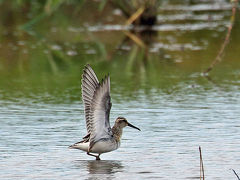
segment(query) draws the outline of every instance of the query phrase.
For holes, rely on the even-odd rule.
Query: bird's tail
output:
[[[81,142],[76,143],[68,147],[71,149],[79,149],[86,152],[88,151],[89,143],[90,142],[86,142],[86,143],[81,141]]]

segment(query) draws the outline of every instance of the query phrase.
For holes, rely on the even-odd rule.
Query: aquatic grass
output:
[[[28,8],[28,6],[30,7],[29,10],[31,13],[31,19],[19,27],[19,28],[28,32],[30,32],[35,25],[41,22],[41,21],[54,14],[54,12],[58,10],[61,6],[71,4],[76,6],[74,13],[78,12],[81,7],[82,9],[83,3],[84,5],[85,0],[78,1],[74,0],[55,0],[37,1],[33,1],[19,0],[15,2],[17,3],[11,2],[16,8]],[[2,0],[2,2],[6,1],[7,0]]]
[[[204,168],[202,155],[202,151],[200,145],[199,147],[200,161],[200,180],[205,180]],[[234,169],[231,169],[237,178],[239,180],[240,180],[240,178]]]
[[[3,54],[2,58],[7,62],[13,59],[17,62],[11,68],[17,67],[17,71],[23,73],[28,71],[49,73],[49,75],[61,73],[70,72],[73,67],[86,62],[100,64],[109,59],[109,49],[113,51],[112,55],[112,64],[123,67],[128,74],[135,74],[139,83],[145,83],[142,81],[140,82],[140,77],[149,76],[153,77],[147,80],[151,82],[152,86],[159,87],[160,82],[154,79],[160,76],[169,76],[176,74],[180,77],[187,76],[198,71],[202,71],[199,69],[204,66],[201,61],[201,59],[209,59],[213,57],[208,55],[217,50],[210,43],[208,51],[201,51],[197,52],[189,51],[185,49],[181,50],[173,50],[170,45],[168,46],[163,38],[167,36],[173,38],[177,41],[188,41],[197,40],[196,35],[200,38],[207,35],[207,40],[215,44],[216,38],[210,38],[214,34],[207,31],[197,31],[194,33],[188,32],[179,39],[175,37],[180,35],[175,32],[168,32],[156,31],[156,35],[151,37],[146,34],[146,41],[143,37],[143,33],[138,32],[135,34],[131,31],[124,37],[124,31],[122,34],[123,38],[116,37],[115,44],[112,43],[108,46],[108,34],[114,34],[109,36],[114,37],[115,32],[89,32],[86,27],[84,31],[68,32],[67,27],[72,24],[71,17],[62,15],[62,10],[67,11],[62,5],[59,5],[50,18],[42,23],[36,23],[34,29],[34,35],[22,37],[12,36],[13,39],[9,42],[3,42],[6,44],[11,44],[12,42],[25,41],[30,41],[30,43],[25,43],[25,47],[21,46],[19,48],[19,54],[16,50],[16,56],[7,59],[8,55]],[[127,39],[126,46],[130,49],[126,50],[116,49],[116,44],[123,39]],[[165,47],[161,47],[153,52],[148,52],[155,48],[154,43],[162,43]],[[221,75],[224,68],[224,66],[215,72],[215,74],[219,79],[224,76]],[[52,50],[50,46],[56,44],[60,46],[62,50]],[[76,52],[77,56],[70,56],[66,53],[72,49]],[[25,49],[29,50],[26,55],[20,53]],[[144,74],[145,69],[147,71],[152,71],[155,73]],[[180,63],[176,63],[177,58],[182,58]],[[51,28],[55,28],[57,32],[51,32]],[[31,49],[31,44],[35,44],[35,45],[35,49]],[[163,85],[160,86],[166,88],[169,84]],[[1,66],[5,68],[5,66],[1,61]],[[39,9],[33,16],[39,13]],[[78,15],[78,19],[82,17],[82,15]],[[219,33],[220,37],[225,33]],[[30,24],[29,28],[31,31],[31,26],[34,27]],[[5,50],[5,46],[1,49]],[[119,65],[122,63],[124,64],[123,66]],[[236,70],[238,66],[234,66]],[[169,86],[173,86],[174,82]],[[43,2],[42,6],[46,5]],[[163,69],[168,67],[168,70]],[[18,26],[14,24],[13,27]],[[19,31],[23,34],[25,32]]]

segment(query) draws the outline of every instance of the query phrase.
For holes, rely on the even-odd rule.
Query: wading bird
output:
[[[123,128],[127,126],[140,130],[140,129],[136,127],[131,124],[123,117],[118,117],[115,121],[114,125],[111,129],[109,118],[111,108],[110,85],[110,76],[105,76],[101,83],[98,80],[96,75],[90,65],[86,65],[83,71],[82,80],[82,97],[84,105],[87,133],[83,140],[72,145],[68,148],[79,149],[85,151],[89,155],[96,157],[96,160],[100,160],[100,154],[108,152],[118,149],[120,145],[121,135],[122,137]]]

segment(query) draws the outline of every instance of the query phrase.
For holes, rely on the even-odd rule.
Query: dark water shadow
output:
[[[74,160],[74,165],[76,168],[83,169],[83,168],[87,170],[89,174],[113,174],[118,172],[122,172],[124,167],[121,163],[120,161],[102,160],[98,161],[94,160],[76,160],[75,162]]]

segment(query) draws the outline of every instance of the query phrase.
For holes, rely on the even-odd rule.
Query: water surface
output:
[[[147,178],[170,179],[177,177],[177,179],[193,179],[199,176],[199,159],[198,146],[202,147],[206,177],[218,179],[234,178],[231,168],[237,170],[239,165],[239,146],[237,142],[240,137],[238,121],[240,114],[239,88],[230,90],[224,90],[217,88],[213,88],[207,91],[200,87],[184,87],[181,91],[175,94],[168,94],[154,91],[147,95],[140,92],[136,99],[115,101],[114,97],[120,94],[112,94],[114,104],[112,110],[111,121],[113,125],[113,119],[119,115],[124,116],[133,124],[141,128],[141,132],[125,127],[121,148],[113,152],[102,155],[103,161],[98,162],[81,151],[68,149],[68,145],[77,142],[85,133],[85,125],[83,113],[83,107],[80,102],[55,104],[40,102],[32,102],[28,99],[19,98],[16,102],[1,100],[0,112],[1,126],[1,179],[30,179],[34,178],[43,179],[55,179],[59,178],[66,179],[80,177],[84,179],[110,179],[114,178],[143,179]]]

